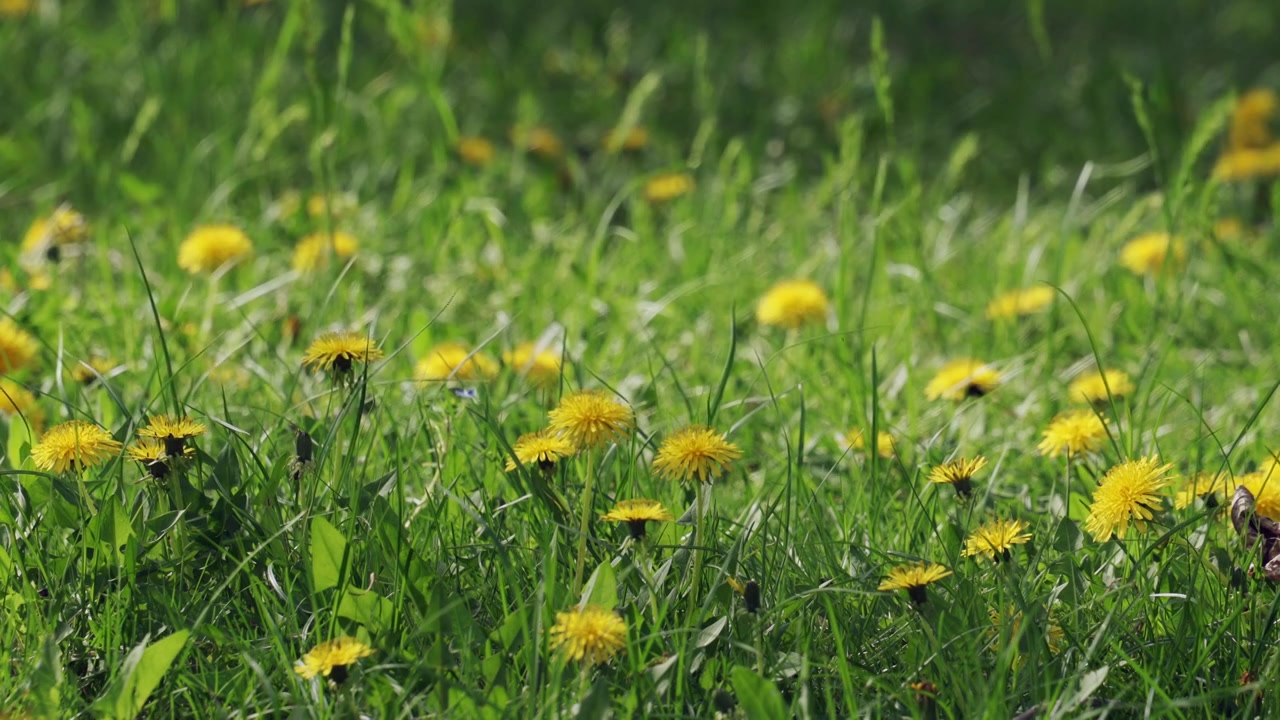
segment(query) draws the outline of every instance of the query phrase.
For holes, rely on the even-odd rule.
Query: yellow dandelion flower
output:
[[[36,396],[23,386],[7,378],[0,378],[0,414],[11,418],[11,422],[19,418],[23,419],[37,432],[43,427],[44,419],[44,413],[38,406],[38,402]]]
[[[1222,181],[1241,181],[1280,175],[1280,141],[1263,148],[1245,148],[1230,150],[1221,156],[1215,166],[1213,176]]]
[[[211,273],[228,264],[236,262],[252,253],[252,244],[249,238],[240,228],[226,224],[200,225],[188,235],[179,248],[178,263],[181,268],[192,274]]]
[[[808,324],[822,324],[827,318],[829,302],[826,293],[821,287],[809,280],[790,280],[777,283],[765,293],[758,303],[756,310],[756,320],[762,325],[796,329]]]
[[[612,130],[606,134],[602,141],[602,145],[608,152],[616,152],[620,150],[631,152],[637,152],[643,150],[649,145],[650,139],[649,131],[645,127],[634,126],[625,133],[621,133],[616,129]]]
[[[653,469],[667,479],[685,481],[695,479],[701,482],[709,482],[728,471],[733,460],[742,457],[741,449],[726,440],[724,435],[709,427],[698,425],[692,425],[672,433],[662,443],[653,462]]]
[[[416,364],[414,375],[419,384],[424,384],[449,380],[470,381],[494,379],[498,373],[498,364],[488,355],[478,351],[472,352],[459,343],[447,342],[435,346]]]
[[[635,425],[634,415],[630,407],[618,401],[611,395],[603,391],[593,389],[576,391],[562,398],[557,408],[551,411],[548,416],[550,428],[573,441],[576,446],[583,449],[591,449],[623,438]]]
[[[1255,513],[1261,516],[1280,521],[1280,473],[1270,466],[1264,466],[1264,468],[1254,472],[1245,474],[1237,477],[1234,484],[1230,489],[1230,493],[1235,493],[1235,487],[1242,486],[1249,490],[1256,500]]]
[[[644,188],[644,195],[647,201],[656,204],[665,203],[687,194],[694,188],[694,181],[691,175],[684,173],[668,173],[655,176],[647,181]]]
[[[1185,262],[1187,255],[1186,243],[1180,238],[1172,237],[1167,233],[1155,232],[1141,235],[1131,240],[1121,249],[1119,263],[1136,275],[1147,275],[1159,273],[1165,265],[1171,256],[1174,266],[1180,266]]]
[[[103,463],[121,449],[122,445],[98,425],[80,420],[75,420],[59,424],[50,429],[31,450],[31,456],[36,468],[61,474],[69,469],[81,470]]]
[[[544,472],[550,472],[560,459],[572,456],[577,452],[573,442],[562,436],[544,429],[520,436],[512,446],[515,458],[507,457],[505,469],[508,473],[517,469],[517,459],[521,465],[536,466]]]
[[[659,502],[645,499],[633,499],[619,502],[613,509],[601,516],[602,520],[627,523],[631,537],[635,539],[644,538],[646,530],[646,522],[669,522],[675,518]]]
[[[1058,457],[1064,454],[1073,455],[1097,451],[1108,437],[1104,420],[1091,409],[1078,409],[1061,413],[1052,420],[1042,434],[1042,441],[1037,445],[1039,453],[1050,457]]]
[[[142,465],[153,479],[162,480],[167,477],[171,469],[171,463],[175,458],[166,449],[166,442],[162,442],[153,438],[142,438],[126,449],[126,455],[132,460]],[[181,457],[186,458],[194,457],[196,450],[192,447],[184,447],[181,453]]]
[[[297,674],[306,680],[321,676],[332,679],[336,684],[341,684],[347,679],[349,667],[362,658],[372,655],[374,651],[366,644],[354,638],[348,637],[342,637],[318,644],[304,655],[294,669]]]
[[[1274,139],[1269,124],[1280,108],[1280,97],[1273,90],[1266,88],[1257,88],[1249,91],[1239,97],[1233,110],[1228,137],[1228,148],[1235,150],[1249,148],[1260,148],[1270,145]]]
[[[1012,290],[999,295],[986,306],[986,317],[990,319],[1003,319],[1036,314],[1048,308],[1055,299],[1056,292],[1053,288],[1046,286],[1039,286],[1030,288]]]
[[[877,453],[880,457],[886,459],[894,457],[896,449],[896,442],[890,433],[878,430],[876,443]],[[854,428],[844,435],[845,443],[850,449],[860,451],[866,449],[866,439],[863,430],[859,428]]]
[[[1214,473],[1200,472],[1193,477],[1186,479],[1175,494],[1173,502],[1175,509],[1182,510],[1194,504],[1197,499],[1204,499],[1210,507],[1219,506],[1225,507],[1228,497],[1228,492],[1234,485],[1225,473]]]
[[[906,590],[914,604],[922,604],[927,601],[926,587],[931,584],[951,575],[951,571],[942,565],[926,562],[903,565],[892,568],[886,577],[878,586],[878,591],[885,591]]]
[[[203,435],[207,430],[206,426],[187,417],[177,417],[169,415],[154,415],[149,418],[148,424],[137,431],[138,437],[159,439],[163,443],[166,453],[173,457],[184,455],[187,440]]]
[[[1213,223],[1212,233],[1214,237],[1220,241],[1232,241],[1240,238],[1246,233],[1246,227],[1240,219],[1235,217],[1225,217],[1217,220]]]
[[[983,456],[979,455],[971,459],[959,458],[932,468],[929,475],[930,482],[937,484],[948,484],[953,486],[960,497],[968,497],[972,490],[972,479],[977,472],[987,465],[988,460]]]
[[[559,158],[563,153],[563,143],[555,133],[546,127],[536,126],[525,128],[518,126],[511,127],[510,135],[513,145],[529,153],[547,160],[553,160]]]
[[[0,0],[0,17],[21,17],[26,15],[34,9],[35,5],[33,0]]]
[[[462,160],[468,164],[475,166],[484,166],[489,164],[495,156],[495,149],[492,143],[485,138],[474,136],[464,136],[457,139],[457,151]]]
[[[982,361],[974,359],[958,359],[945,364],[926,386],[924,395],[931,400],[942,399],[959,401],[969,397],[982,397],[998,387],[1002,379],[1001,373]]]
[[[0,318],[0,373],[10,373],[30,365],[38,352],[38,345],[36,339],[20,327],[9,317]]]
[[[594,605],[588,605],[580,610],[576,608],[557,614],[557,623],[549,630],[550,644],[553,649],[558,649],[567,659],[596,665],[605,663],[625,647],[627,630],[625,623],[619,615],[613,611]]]
[[[306,209],[308,216],[316,219],[328,217],[338,220],[347,218],[354,214],[358,207],[357,199],[351,193],[332,193],[326,194],[316,193],[307,198]]]
[[[1135,386],[1128,374],[1122,371],[1113,369],[1108,369],[1101,371],[1086,372],[1076,377],[1067,388],[1071,402],[1086,403],[1103,403],[1108,401],[1108,388],[1111,397],[1118,398],[1126,396],[1134,392]]]
[[[301,273],[313,272],[327,266],[330,255],[343,259],[349,258],[355,254],[358,248],[358,241],[351,234],[338,230],[331,235],[327,233],[315,233],[307,235],[300,239],[295,247],[292,262],[293,269]]]
[[[1099,482],[1094,494],[1089,514],[1085,521],[1085,528],[1100,542],[1105,542],[1113,536],[1124,540],[1131,522],[1138,531],[1143,530],[1146,522],[1154,518],[1153,511],[1159,508],[1163,495],[1162,490],[1172,483],[1166,475],[1173,469],[1171,464],[1160,465],[1158,457],[1151,456],[1134,461],[1127,461],[1112,467]]]
[[[47,217],[36,218],[28,228],[21,243],[20,252],[31,260],[58,260],[59,247],[84,242],[89,237],[89,226],[83,215],[70,207],[65,205],[56,209]]]
[[[561,377],[562,367],[560,353],[532,342],[521,342],[513,350],[503,353],[503,363],[509,368],[528,379],[531,384],[538,387],[547,387],[557,384]]]
[[[93,357],[86,361],[78,361],[70,370],[70,376],[78,383],[85,386],[93,385],[101,377],[105,377],[118,367],[117,363],[109,359],[98,357]]]
[[[966,540],[964,549],[961,554],[966,557],[981,556],[996,562],[1008,559],[1013,546],[1030,542],[1031,535],[1027,530],[1030,526],[1022,520],[1003,520],[997,519],[981,526],[972,532]]]
[[[332,373],[339,379],[352,377],[356,363],[368,364],[377,361],[384,356],[383,352],[374,341],[363,334],[352,331],[325,332],[312,342],[305,352],[302,361],[304,366]]]

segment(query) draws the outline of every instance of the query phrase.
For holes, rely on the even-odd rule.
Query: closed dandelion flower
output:
[[[1103,419],[1091,409],[1078,409],[1061,413],[1052,420],[1042,434],[1042,440],[1037,446],[1040,454],[1050,457],[1058,457],[1064,454],[1071,456],[1097,451],[1108,437]]]
[[[251,254],[252,244],[249,238],[240,228],[225,224],[211,224],[197,227],[188,235],[179,248],[178,263],[181,268],[192,274],[211,273],[228,264],[233,263]]]
[[[546,127],[536,126],[525,128],[516,126],[511,128],[510,135],[512,143],[519,149],[547,160],[553,160],[559,158],[563,153],[563,143],[555,133]]]
[[[579,448],[591,449],[625,437],[635,424],[633,413],[630,407],[615,400],[613,396],[600,390],[593,389],[574,392],[562,398],[557,408],[548,414],[550,429],[569,439]]]
[[[1085,403],[1102,403],[1108,401],[1108,389],[1111,397],[1118,398],[1131,394],[1135,389],[1134,384],[1127,373],[1113,369],[1107,369],[1102,371],[1095,371],[1084,373],[1076,377],[1070,384],[1068,388],[1069,396],[1072,402]]]
[[[80,420],[74,420],[59,424],[50,429],[31,450],[31,457],[36,467],[42,470],[61,473],[71,470],[82,470],[100,464],[116,454],[123,445],[98,425]]]
[[[381,359],[384,355],[375,342],[362,333],[351,331],[325,332],[315,339],[305,352],[302,361],[304,366],[331,373],[339,380],[352,378],[356,363],[367,364]]]
[[[574,444],[565,437],[544,429],[520,436],[512,447],[515,458],[507,457],[505,469],[508,473],[517,469],[517,459],[521,465],[538,467],[543,473],[549,473],[562,458],[573,456],[577,452]]]
[[[1007,560],[1013,547],[1030,541],[1031,535],[1027,530],[1030,526],[1022,520],[994,520],[975,529],[965,541],[965,547],[961,554],[967,557],[981,556],[993,561]]]
[[[890,433],[883,431],[877,431],[876,452],[882,458],[888,459],[894,457],[896,449],[896,442]],[[862,429],[854,428],[844,435],[844,443],[851,449],[860,451],[866,449],[866,438]]]
[[[760,300],[756,309],[756,319],[761,325],[797,329],[807,324],[820,324],[826,321],[829,303],[827,295],[821,287],[809,280],[789,280],[775,284]]]
[[[561,651],[566,659],[596,665],[605,663],[625,647],[627,628],[621,617],[613,611],[591,604],[580,610],[576,608],[557,614],[557,622],[549,631],[551,648]]]
[[[556,384],[560,379],[562,370],[560,353],[532,342],[521,342],[513,350],[503,353],[503,363],[537,387],[546,387]]]
[[[959,458],[935,467],[930,471],[929,480],[936,484],[948,484],[953,486],[960,497],[968,497],[972,491],[972,477],[987,464],[987,458],[979,455],[971,459]]]
[[[459,343],[447,342],[438,345],[431,349],[415,366],[414,378],[421,384],[451,380],[465,381],[490,380],[497,376],[499,366],[490,356],[478,351],[472,352]]]
[[[925,396],[931,400],[942,399],[959,401],[969,397],[982,397],[996,388],[1002,380],[1002,374],[982,361],[973,359],[959,359],[946,363],[925,387]]]
[[[1121,249],[1119,263],[1136,275],[1149,275],[1159,273],[1170,258],[1179,266],[1186,260],[1187,255],[1186,244],[1181,238],[1171,237],[1168,233],[1156,232],[1141,235],[1131,240]]]
[[[1113,536],[1123,540],[1131,523],[1140,531],[1144,529],[1145,523],[1154,517],[1153,511],[1159,508],[1163,495],[1162,490],[1171,484],[1166,474],[1173,468],[1170,464],[1161,465],[1157,457],[1152,456],[1121,463],[1111,468],[1101,480],[1094,494],[1089,514],[1085,521],[1085,528],[1100,542],[1105,542]]]
[[[1039,286],[1031,288],[1012,290],[1004,293],[990,302],[986,308],[986,316],[990,319],[1002,319],[1030,315],[1041,312],[1051,305],[1055,297],[1055,290],[1047,286]]]
[[[167,452],[165,443],[152,438],[144,438],[125,449],[127,456],[144,467],[153,479],[162,480],[166,478],[171,470],[171,461],[177,459]],[[191,447],[185,447],[181,453],[182,457],[189,458],[194,456],[195,450]]]
[[[177,417],[169,415],[156,415],[149,418],[148,425],[138,430],[138,437],[158,439],[162,442],[168,455],[176,457],[183,455],[186,449],[186,441],[206,433],[206,426],[187,417]]]
[[[945,566],[926,562],[922,562],[894,567],[876,589],[884,591],[906,590],[912,602],[918,605],[927,602],[926,587],[952,574]]]
[[[495,155],[495,149],[492,143],[485,138],[474,136],[464,136],[457,139],[457,151],[462,160],[468,164],[480,167],[487,165],[492,161]]]
[[[309,273],[326,267],[331,255],[344,260],[354,255],[358,248],[358,241],[349,233],[338,231],[331,235],[327,233],[315,233],[307,235],[300,239],[295,247],[292,262],[293,269],[301,273]]]
[[[297,674],[306,680],[321,676],[331,679],[336,684],[342,684],[348,678],[348,668],[362,658],[372,655],[374,651],[366,644],[354,638],[348,637],[342,637],[318,644],[304,655],[294,669]]]
[[[1209,507],[1221,506],[1225,507],[1229,491],[1232,485],[1228,476],[1222,473],[1211,473],[1201,472],[1192,477],[1185,480],[1174,496],[1173,502],[1175,509],[1182,510],[1194,504],[1197,499],[1204,499]]]
[[[20,327],[9,317],[0,318],[0,373],[10,373],[29,365],[38,352],[38,345],[35,338]]]
[[[7,378],[0,378],[0,414],[11,418],[11,422],[25,420],[34,430],[38,431],[42,428],[44,420],[44,413],[38,406],[36,397],[23,386]]]
[[[613,509],[601,516],[602,520],[627,523],[631,537],[638,540],[645,536],[647,522],[670,522],[674,517],[659,502],[645,499],[633,499],[619,502]]]
[[[668,173],[655,176],[646,182],[644,189],[644,195],[647,201],[656,204],[665,203],[687,194],[694,188],[694,182],[693,177],[686,173]]]
[[[742,457],[741,449],[726,440],[723,434],[709,427],[694,424],[677,431],[668,436],[661,445],[653,462],[653,468],[662,476],[668,479],[684,481],[695,479],[701,482],[709,482],[729,470],[732,460]]]

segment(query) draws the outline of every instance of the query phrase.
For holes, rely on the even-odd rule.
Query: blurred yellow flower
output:
[[[1034,314],[1042,311],[1051,305],[1055,297],[1055,290],[1047,286],[1039,286],[1030,288],[1012,290],[1002,294],[990,302],[986,308],[986,316],[990,319],[1003,319]]]
[[[998,387],[1002,379],[1002,374],[982,361],[974,359],[958,359],[945,364],[925,387],[925,395],[929,400],[943,399],[959,401],[969,397],[982,397]]]
[[[1065,454],[1073,456],[1098,450],[1108,436],[1103,419],[1091,409],[1078,409],[1061,413],[1052,420],[1043,433],[1041,441],[1038,445],[1038,450],[1043,456],[1056,457]]]
[[[421,384],[450,380],[467,381],[492,379],[497,375],[498,365],[490,356],[478,351],[473,353],[460,343],[446,342],[436,346],[416,363],[414,377]]]
[[[1256,501],[1255,512],[1259,515],[1275,520],[1280,521],[1280,472],[1274,462],[1267,462],[1259,470],[1239,476],[1235,480],[1230,492],[1234,493],[1236,487],[1242,486],[1248,489],[1254,496]]]
[[[43,427],[45,417],[43,411],[39,408],[36,396],[21,385],[7,378],[0,378],[0,414],[9,417],[12,422],[19,418],[25,418],[35,432],[40,432]]]
[[[776,284],[760,299],[756,311],[756,319],[762,325],[797,329],[808,323],[821,324],[826,320],[828,309],[828,299],[824,290],[812,281],[800,279],[783,281]]]
[[[1245,148],[1229,150],[1222,155],[1217,162],[1213,171],[1214,178],[1226,181],[1237,181],[1270,177],[1280,174],[1280,141],[1261,148]]]
[[[178,265],[192,274],[208,273],[248,256],[252,251],[252,244],[248,236],[238,227],[225,224],[212,224],[197,227],[188,235],[179,248]]]
[[[93,385],[100,377],[105,377],[119,366],[115,361],[105,358],[95,356],[85,361],[75,362],[70,369],[70,376],[78,383],[85,386]]]
[[[547,160],[558,159],[563,153],[563,143],[555,133],[546,127],[536,126],[526,128],[519,126],[513,126],[510,131],[510,136],[512,144],[519,149]]]
[[[1100,372],[1096,370],[1080,374],[1071,382],[1068,388],[1069,396],[1072,402],[1091,403],[1101,403],[1108,401],[1108,388],[1111,397],[1118,398],[1131,394],[1135,387],[1128,374],[1122,371],[1113,369],[1107,369]]]
[[[621,150],[632,152],[643,150],[648,146],[650,138],[647,128],[639,126],[634,126],[624,134],[620,135],[616,129],[608,132],[603,139],[602,144],[604,148],[610,152]]]
[[[582,609],[574,608],[566,612],[557,613],[556,624],[549,629],[551,647],[561,652],[568,659],[595,665],[605,663],[626,646],[627,627],[621,617],[612,610],[593,605],[588,605]]]
[[[1234,485],[1225,473],[1214,473],[1200,472],[1193,477],[1185,480],[1175,494],[1173,503],[1175,508],[1180,510],[1189,507],[1198,499],[1204,499],[1217,505],[1225,507],[1228,497],[1228,488]]]
[[[644,197],[651,203],[658,204],[670,201],[689,193],[694,187],[693,177],[686,173],[668,173],[655,176],[647,181],[644,190]]]
[[[1221,241],[1228,241],[1237,239],[1241,237],[1245,234],[1246,228],[1244,224],[1239,218],[1233,217],[1224,217],[1214,222],[1213,229],[1213,234],[1215,238]]]
[[[1179,266],[1186,260],[1187,252],[1185,243],[1181,238],[1173,237],[1163,232],[1155,232],[1141,235],[1131,240],[1121,249],[1119,261],[1121,265],[1137,275],[1155,274],[1161,271],[1170,255],[1175,266]]]
[[[336,231],[331,236],[326,233],[312,233],[301,238],[295,247],[292,262],[293,269],[301,273],[308,273],[327,266],[330,254],[342,259],[349,258],[355,254],[358,248],[358,241],[351,234],[341,231]]]
[[[336,220],[345,219],[354,213],[358,207],[356,197],[349,193],[331,193],[327,194],[315,193],[308,198],[306,205],[307,214],[312,218],[320,219],[329,216]]]
[[[548,347],[541,347],[535,342],[521,342],[514,349],[503,353],[503,363],[518,374],[527,378],[529,382],[538,387],[548,387],[558,382],[562,371],[560,353]]]
[[[21,17],[31,12],[34,8],[34,4],[33,0],[0,0],[0,17]]]
[[[896,442],[890,433],[883,431],[877,431],[876,453],[882,458],[893,458],[896,448]],[[859,428],[853,428],[844,435],[844,444],[851,449],[860,451],[866,449],[866,438],[863,430]]]
[[[355,664],[360,659],[373,654],[373,649],[359,640],[349,637],[341,637],[319,644],[306,653],[295,667],[295,672],[304,679],[311,679],[320,676],[329,678],[340,686],[348,676],[348,667]]]
[[[56,259],[57,247],[83,242],[89,237],[89,226],[84,216],[69,206],[64,205],[56,209],[47,217],[36,218],[28,228],[22,240],[21,251],[24,255],[35,253],[53,255],[50,259]]]
[[[11,319],[3,316],[0,320],[0,373],[9,373],[30,365],[38,352],[39,347],[35,337],[21,328]]]
[[[1269,123],[1280,108],[1280,97],[1270,88],[1259,88],[1248,91],[1237,99],[1229,127],[1228,142],[1229,149],[1260,148],[1271,145],[1274,139]]]
[[[484,166],[490,163],[495,155],[495,149],[492,143],[485,138],[474,136],[463,136],[458,138],[457,145],[458,154],[464,162],[476,166]]]

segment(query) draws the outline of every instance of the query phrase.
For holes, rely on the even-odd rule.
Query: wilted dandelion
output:
[[[550,428],[570,440],[580,449],[591,449],[622,438],[634,427],[635,423],[631,408],[619,402],[611,395],[600,390],[591,389],[574,392],[562,398],[558,406],[548,414]]]
[[[351,234],[341,231],[331,233],[315,233],[307,235],[300,239],[295,247],[292,259],[292,268],[301,273],[313,272],[326,266],[330,255],[343,259],[351,258],[358,250],[358,241]]]
[[[725,439],[724,434],[706,426],[692,425],[681,429],[668,436],[661,445],[653,462],[653,468],[660,475],[668,479],[684,481],[695,479],[701,482],[710,482],[730,469],[732,460],[742,457],[740,449]]]
[[[180,267],[192,274],[211,273],[226,265],[237,261],[252,253],[252,244],[248,236],[238,227],[225,224],[211,224],[197,227],[188,235],[179,248],[178,263]]]
[[[986,308],[986,316],[990,319],[1003,319],[1034,314],[1042,311],[1051,305],[1056,295],[1056,291],[1052,288],[1047,286],[1038,286],[1030,288],[1011,290],[1000,295],[990,302]]]
[[[936,484],[948,484],[953,486],[960,497],[968,497],[972,491],[972,477],[987,464],[987,459],[980,455],[971,459],[959,458],[935,467],[930,471],[929,480]]]
[[[359,640],[349,637],[341,637],[317,645],[304,655],[294,669],[297,674],[305,679],[311,679],[321,675],[340,685],[348,678],[348,668],[362,658],[373,654],[373,649]]]
[[[532,342],[521,342],[513,350],[503,353],[503,363],[517,373],[527,378],[535,387],[548,387],[558,382],[561,376],[561,357],[559,353]]]
[[[1180,266],[1187,259],[1186,243],[1180,238],[1172,237],[1167,233],[1155,232],[1141,235],[1131,240],[1121,249],[1119,263],[1136,275],[1158,274],[1171,257],[1175,264]]]
[[[1094,494],[1089,514],[1085,521],[1085,528],[1100,542],[1104,542],[1114,536],[1122,540],[1126,537],[1130,523],[1140,531],[1144,529],[1145,523],[1154,517],[1153,511],[1159,508],[1163,495],[1162,490],[1171,484],[1166,474],[1173,468],[1170,464],[1161,465],[1157,457],[1152,456],[1133,461],[1127,461],[1112,467],[1099,482]]]
[[[1022,520],[1003,520],[997,519],[983,525],[972,532],[966,540],[962,555],[968,557],[981,556],[993,561],[1007,560],[1013,547],[1030,541],[1031,535],[1027,530],[1030,526]]]
[[[878,586],[878,591],[885,591],[906,590],[913,603],[919,605],[927,601],[927,586],[952,574],[945,566],[927,562],[913,563],[892,568],[885,579]]]
[[[756,319],[762,325],[796,329],[808,324],[820,324],[826,321],[829,303],[825,291],[814,282],[807,280],[786,280],[778,283],[768,290],[758,303],[756,310]]]
[[[958,359],[945,364],[926,386],[924,395],[931,400],[942,399],[959,401],[969,397],[982,397],[998,387],[1002,379],[1001,373],[982,361],[973,359]]]
[[[367,364],[381,359],[384,355],[375,342],[363,334],[352,331],[325,332],[315,339],[305,352],[302,361],[303,366],[328,372],[340,381],[350,379],[357,363]]]
[[[80,420],[74,420],[59,424],[48,430],[40,440],[31,450],[31,457],[36,467],[42,470],[60,473],[70,470],[82,470],[100,464],[116,454],[123,445],[98,425]]]
[[[1073,455],[1097,451],[1108,437],[1103,419],[1091,409],[1077,409],[1061,413],[1052,420],[1043,432],[1041,441],[1037,447],[1040,454],[1050,457],[1057,457],[1064,454]]]
[[[206,426],[187,417],[177,417],[169,415],[156,415],[149,418],[148,425],[138,430],[139,437],[155,438],[163,442],[167,454],[174,457],[182,456],[186,449],[186,441],[206,433]]]
[[[38,345],[35,338],[16,324],[13,320],[4,316],[0,321],[0,373],[10,373],[29,365],[38,352]]]
[[[462,160],[468,164],[480,167],[487,165],[492,161],[495,155],[495,149],[492,143],[485,138],[474,136],[464,136],[457,139],[457,151]]]
[[[645,499],[633,499],[619,502],[613,509],[601,516],[602,520],[626,523],[632,538],[639,540],[645,536],[647,522],[667,522],[672,520],[673,516],[659,502]]]
[[[505,468],[508,473],[517,469],[517,459],[521,465],[535,466],[545,473],[550,472],[561,459],[574,455],[576,451],[574,444],[565,437],[545,429],[520,436],[512,446],[515,458],[507,457]]]
[[[879,456],[886,459],[894,457],[896,449],[896,442],[890,433],[883,431],[877,431],[876,450]],[[866,449],[866,438],[862,429],[854,428],[844,435],[844,444],[851,449],[859,451]]]
[[[568,660],[581,661],[594,665],[605,663],[626,646],[626,625],[620,616],[613,611],[594,605],[588,605],[580,610],[576,608],[557,614],[557,622],[549,631],[551,647],[560,651]]]
[[[694,188],[694,180],[688,173],[668,173],[655,176],[647,181],[644,188],[644,195],[647,201],[656,204],[668,202],[689,193]]]
[[[486,354],[478,351],[473,352],[459,343],[447,342],[435,346],[416,364],[414,374],[415,380],[422,384],[452,380],[465,381],[488,380],[497,376],[498,364]]]
[[[1108,401],[1108,389],[1111,397],[1118,398],[1126,396],[1132,393],[1135,387],[1129,375],[1123,371],[1112,369],[1108,369],[1101,371],[1094,371],[1083,373],[1075,378],[1067,388],[1071,402],[1092,403],[1102,403]]]

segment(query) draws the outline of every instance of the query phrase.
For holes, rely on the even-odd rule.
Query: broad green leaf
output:
[[[739,666],[733,669],[731,674],[732,684],[740,706],[747,720],[785,720],[788,716],[787,708],[780,693],[772,683],[748,668]]]
[[[21,417],[17,416],[10,419],[6,449],[9,467],[21,467],[28,456],[30,448],[35,442],[34,434],[29,423]]]
[[[54,636],[49,634],[43,639],[39,655],[31,676],[28,709],[32,717],[41,720],[52,720],[62,717],[60,698],[60,690],[63,679],[63,669],[61,663],[60,651]]]
[[[612,702],[609,690],[609,681],[605,678],[600,678],[595,681],[587,695],[579,705],[579,710],[575,717],[579,720],[599,720],[605,717],[612,706]]]
[[[352,620],[368,628],[372,634],[378,634],[392,624],[394,617],[394,606],[391,601],[374,592],[357,588],[348,588],[339,603],[337,616]]]
[[[710,625],[702,629],[698,637],[696,645],[699,649],[707,646],[714,642],[719,636],[727,624],[728,620],[727,615],[714,622]]]
[[[118,720],[135,718],[141,711],[146,702],[185,645],[189,632],[185,630],[180,630],[159,641],[149,644],[145,640],[131,650],[107,690],[96,704],[96,708],[102,716]]]
[[[338,585],[341,574],[342,565],[346,549],[346,540],[342,533],[327,520],[322,517],[316,517],[312,519],[310,546],[314,591],[318,593]]]
[[[615,574],[611,563],[607,560],[599,565],[585,584],[579,608],[583,608],[590,604],[612,610],[617,606],[617,584]]]

